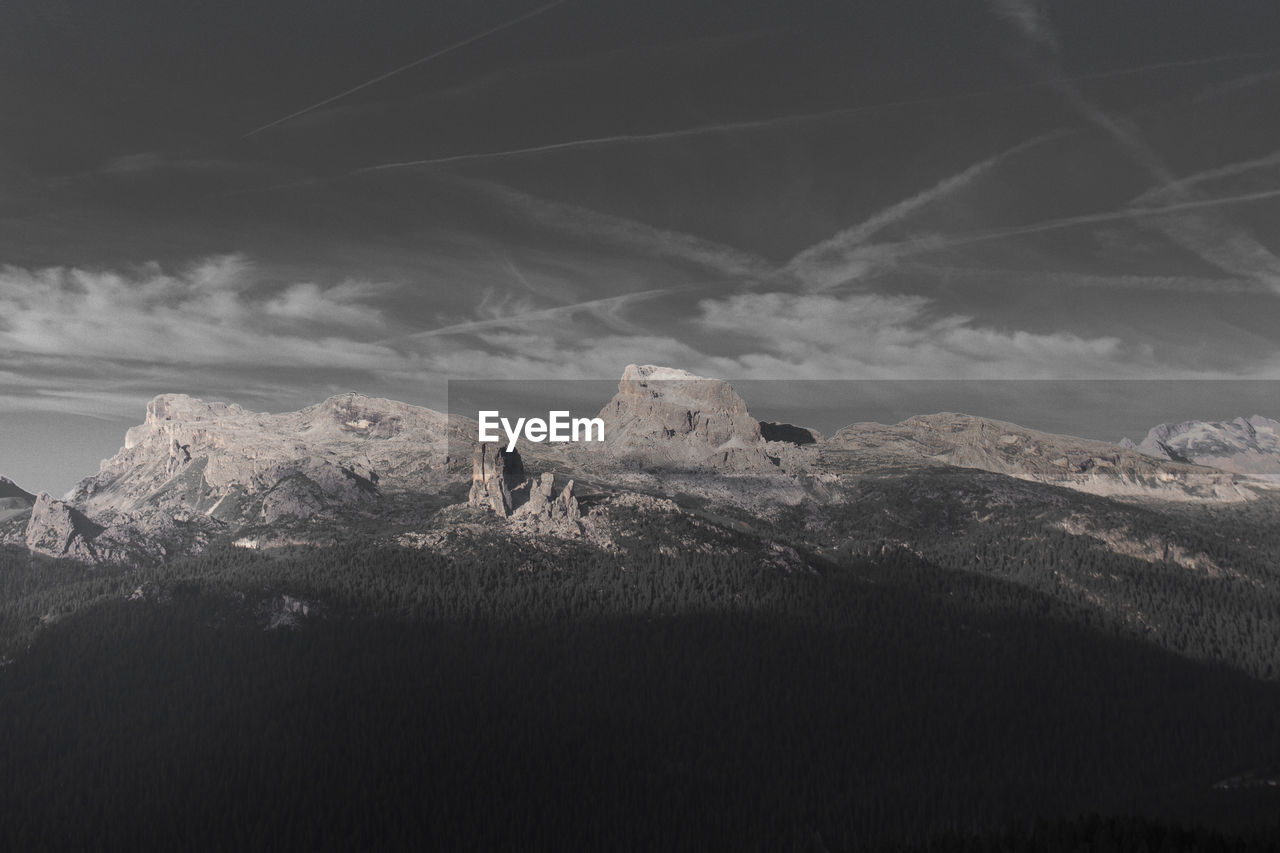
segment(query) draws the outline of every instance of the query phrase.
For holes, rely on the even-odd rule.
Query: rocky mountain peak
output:
[[[631,364],[624,371],[616,395],[599,413],[605,424],[606,443],[615,455],[641,457],[648,464],[701,467],[706,466],[735,471],[761,471],[773,467],[765,452],[759,423],[749,414],[746,403],[727,382],[698,376],[678,368]]]
[[[36,497],[25,533],[26,547],[32,551],[50,556],[71,558],[92,561],[98,556],[91,543],[104,529],[99,525],[95,524],[68,503],[52,498],[48,493],[42,492]]]

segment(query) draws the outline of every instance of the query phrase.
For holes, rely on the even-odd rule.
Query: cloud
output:
[[[266,300],[261,307],[267,316],[305,326],[371,330],[380,332],[385,326],[385,320],[381,310],[368,302],[372,297],[382,295],[385,289],[364,282],[346,282],[325,289],[314,283],[293,284],[277,295]]]
[[[1014,23],[1017,27],[1028,39],[1056,55],[1061,50],[1056,36],[1049,23],[1044,0],[990,0],[990,5],[998,15]]]
[[[304,404],[350,388],[420,401],[450,378],[613,378],[630,361],[671,363],[706,374],[744,378],[1065,378],[1208,375],[1174,344],[1157,359],[1150,346],[1065,331],[1049,334],[990,324],[977,317],[945,310],[923,296],[732,291],[725,295],[702,285],[660,288],[548,307],[534,293],[493,289],[465,319],[407,335],[387,317],[395,300],[386,286],[356,281],[278,283],[273,275],[239,254],[208,258],[173,271],[152,263],[124,271],[59,268],[28,270],[11,266],[0,269],[0,400],[12,411],[46,411],[116,418],[136,415],[142,402],[160,392],[181,391],[238,400],[273,411]],[[1265,374],[1270,352],[1260,352],[1240,373]]]
[[[208,258],[174,273],[152,263],[127,272],[62,268],[29,270],[11,266],[0,268],[0,350],[12,364],[31,357],[73,355],[87,363],[101,359],[128,363],[247,367],[334,367],[375,369],[404,356],[368,340],[386,331],[387,321],[372,299],[383,290],[368,283],[346,282],[327,287],[312,283],[299,283],[276,289],[261,280],[253,264],[239,254]]]
[[[744,353],[721,361],[721,374],[758,378],[1056,378],[1109,377],[1121,372],[1139,372],[1150,367],[1151,353],[1125,344],[1115,337],[1088,338],[1066,333],[1042,334],[983,326],[968,316],[937,313],[931,300],[920,296],[796,294],[778,293],[740,294],[727,299],[703,301],[698,324],[710,334],[739,335],[750,329]]]

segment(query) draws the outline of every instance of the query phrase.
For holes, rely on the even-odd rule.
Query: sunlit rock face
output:
[[[633,365],[626,367],[615,396],[599,413],[605,424],[605,439],[609,452],[616,457],[630,457],[651,466],[708,467],[724,471],[765,472],[774,467],[768,458],[758,422],[750,416],[745,401],[724,381],[700,377],[683,370],[647,365]]]
[[[149,402],[144,422],[128,431],[123,449],[102,464],[98,474],[80,483],[71,499],[91,517],[161,513],[185,517],[203,515],[235,522],[257,520],[268,523],[287,517],[307,517],[327,507],[361,502],[382,491],[422,490],[445,479],[449,422],[444,414],[394,401],[351,394],[337,396],[297,412],[270,414],[251,412],[233,404],[205,402],[183,394],[162,395]]]
[[[1157,458],[1193,463],[1259,478],[1280,482],[1280,422],[1258,415],[1221,422],[1189,421],[1176,424],[1162,424],[1153,428],[1141,442],[1135,443],[1127,439],[1122,444],[1127,447]]]

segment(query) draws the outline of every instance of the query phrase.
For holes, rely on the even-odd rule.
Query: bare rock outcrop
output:
[[[556,496],[553,473],[545,472],[535,478],[527,476],[519,452],[515,450],[507,451],[495,444],[481,443],[473,454],[473,472],[468,504],[491,508],[499,517],[522,521],[537,527],[555,527],[560,532],[577,532],[581,515],[571,479]]]
[[[577,498],[574,494],[574,481],[570,480],[561,491],[558,496],[554,496],[554,476],[548,472],[537,479],[531,479],[521,486],[516,494],[518,499],[523,491],[527,496],[514,512],[513,517],[527,518],[556,523],[574,523],[581,519]]]
[[[513,491],[525,483],[524,467],[519,452],[515,450],[508,451],[494,443],[480,443],[473,454],[472,479],[468,502],[473,505],[490,507],[502,518],[509,517],[516,507]]]

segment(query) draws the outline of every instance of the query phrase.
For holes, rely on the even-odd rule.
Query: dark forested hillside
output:
[[[2,848],[227,849],[257,847],[268,837],[282,849],[854,849],[869,843],[931,844],[959,834],[974,844],[1036,817],[1069,820],[1088,813],[1146,816],[1153,834],[1176,822],[1248,839],[1275,830],[1280,794],[1266,783],[1212,787],[1233,776],[1265,781],[1280,763],[1280,685],[1171,654],[1018,583],[939,569],[905,551],[791,572],[764,563],[748,548],[669,554],[641,547],[651,533],[637,525],[630,559],[582,548],[550,557],[497,544],[458,558],[398,549],[330,549],[271,557],[229,548],[160,569],[82,571],[58,563],[8,565],[8,620],[66,596],[68,614],[44,629],[0,674]],[[310,604],[297,629],[264,630],[272,603],[287,595]]]

